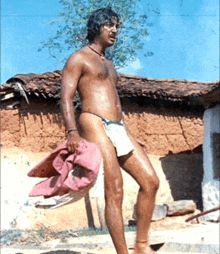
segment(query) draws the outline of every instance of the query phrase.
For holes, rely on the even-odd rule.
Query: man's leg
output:
[[[148,236],[149,228],[154,208],[155,204],[155,198],[157,190],[159,186],[159,180],[147,156],[143,150],[137,142],[129,132],[127,129],[129,137],[134,145],[134,151],[125,156],[120,157],[119,160],[121,167],[127,172],[136,180],[140,187],[137,200],[137,218],[138,216],[137,225],[137,229],[136,244],[134,250],[134,254],[138,254],[155,253],[149,246],[148,240]]]
[[[101,118],[87,113],[88,114],[82,114],[80,118],[80,124],[82,132],[82,137],[89,141],[97,144],[102,154],[104,161],[105,190],[105,198],[106,202],[105,213],[106,223],[118,254],[128,254],[125,238],[124,231],[124,227],[122,213],[123,187],[123,182],[121,173],[115,149],[107,136],[105,132]]]

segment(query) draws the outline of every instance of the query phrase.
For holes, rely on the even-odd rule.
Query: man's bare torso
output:
[[[76,53],[83,57],[83,68],[81,76],[78,83],[77,87],[82,103],[82,112],[89,112],[112,121],[116,122],[120,121],[122,117],[122,113],[121,106],[118,94],[116,89],[117,79],[118,79],[117,74],[112,63],[106,59],[103,60],[98,54],[94,54],[87,46]]]

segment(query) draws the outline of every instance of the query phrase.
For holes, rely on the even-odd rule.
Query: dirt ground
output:
[[[72,204],[51,211],[34,208],[32,204],[33,200],[27,196],[33,186],[40,181],[39,179],[27,177],[27,173],[42,159],[49,153],[37,153],[29,152],[16,148],[7,148],[1,147],[1,229],[13,229],[15,230],[16,237],[11,240],[10,235],[5,238],[7,243],[4,254],[12,253],[10,247],[23,246],[36,246],[36,245],[53,249],[52,248],[58,244],[62,243],[71,244],[73,240],[78,237],[72,232],[82,229],[88,228],[88,221],[86,212],[84,199]],[[189,215],[172,217],[167,217],[163,220],[152,222],[150,231],[155,234],[155,232],[165,231],[169,230],[180,231],[184,229],[190,229],[196,221],[192,221],[186,224],[184,220],[193,214]],[[136,199],[138,187],[134,180],[125,173],[123,173],[125,192],[124,204],[123,205],[125,226],[132,219],[133,209]],[[163,173],[159,156],[149,155],[151,161],[161,180],[161,186],[158,192],[156,204],[162,204],[165,200],[172,201],[171,191],[166,177]],[[91,199],[92,209],[94,220],[95,227],[100,227],[95,200]],[[113,248],[103,248],[99,252],[108,254],[115,253]],[[25,253],[40,253],[34,250],[30,252],[22,250]],[[205,223],[201,218],[200,223]],[[19,236],[19,232],[24,232]],[[19,239],[16,241],[13,239]]]
[[[27,176],[27,173],[40,161],[50,153],[36,153],[24,151],[18,148],[4,148],[4,145],[1,149],[1,210],[2,214],[1,219],[1,225],[2,229],[14,228],[15,229],[29,229],[38,227],[41,224],[52,229],[62,230],[75,229],[79,229],[88,227],[88,221],[85,206],[85,200],[83,199],[72,204],[53,210],[36,209],[33,205],[35,198],[29,198],[28,194],[34,185],[43,180],[38,178],[31,178]],[[123,203],[124,217],[125,224],[128,224],[128,221],[132,219],[133,212],[133,208],[135,204],[138,190],[138,186],[136,183],[127,173],[123,172],[125,194]],[[161,168],[159,157],[160,156],[148,155],[159,176],[162,183],[157,196],[157,204],[172,201],[172,197],[167,180]],[[90,199],[91,203],[95,226],[100,227],[97,211],[96,199]]]

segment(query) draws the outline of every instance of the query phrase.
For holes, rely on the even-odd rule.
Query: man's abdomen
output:
[[[110,101],[104,101],[106,102],[95,100],[96,101],[89,99],[91,100],[84,100],[86,99],[82,100],[82,112],[92,113],[102,118],[105,118],[109,120],[117,122],[121,120],[122,116],[122,112],[120,102]]]

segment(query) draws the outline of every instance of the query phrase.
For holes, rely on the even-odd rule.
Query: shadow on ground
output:
[[[203,155],[200,146],[198,146],[199,152],[196,152],[187,154],[187,153],[172,154],[161,158],[161,162],[163,170],[166,176],[166,178],[169,182],[172,194],[174,200],[193,200],[197,205],[197,209],[203,210],[202,197],[202,188],[201,186],[204,172],[203,167]]]
[[[159,250],[163,247],[164,243],[160,243],[158,244],[153,244],[149,246],[155,251],[158,251]],[[129,250],[133,250],[133,248],[129,248]]]

